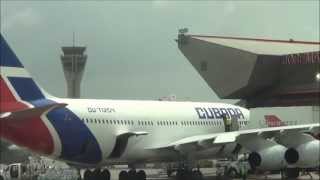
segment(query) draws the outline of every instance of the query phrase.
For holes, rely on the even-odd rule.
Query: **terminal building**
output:
[[[180,32],[177,41],[179,49],[216,94],[223,99],[242,99],[245,104],[248,108],[261,107],[273,107],[277,106],[281,107],[294,106],[319,106],[320,100],[320,42],[310,42],[290,40],[276,40],[245,38],[228,37],[193,35],[185,34],[185,32]]]

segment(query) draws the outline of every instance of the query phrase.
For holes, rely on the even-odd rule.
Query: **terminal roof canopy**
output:
[[[180,33],[177,40],[179,49],[216,94],[221,98],[230,99],[243,99],[249,101],[249,107],[282,106],[311,105],[319,105],[318,98],[320,91],[320,82],[316,80],[316,76],[320,71],[320,42],[312,42],[289,40],[276,40],[245,38],[227,37],[196,35],[191,35]]]
[[[204,41],[221,45],[249,52],[256,54],[269,55],[280,55],[293,54],[319,51],[320,47],[320,42],[315,42],[298,41],[290,40],[287,41],[283,40],[274,40],[260,39],[246,38],[226,37],[212,36],[190,35],[190,37]]]

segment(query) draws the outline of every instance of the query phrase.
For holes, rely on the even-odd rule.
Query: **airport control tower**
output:
[[[68,93],[67,94],[69,98],[80,98],[80,86],[87,59],[87,55],[83,53],[86,51],[86,47],[72,46],[70,47],[62,47],[63,55],[61,55],[61,60],[64,71],[65,76],[67,83],[67,89]]]

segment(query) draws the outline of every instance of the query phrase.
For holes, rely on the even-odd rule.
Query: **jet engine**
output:
[[[294,148],[290,148],[285,152],[285,156],[284,156],[286,161],[289,165],[293,165],[300,168],[308,168],[315,167],[319,166],[320,162],[319,163],[320,153],[320,141],[316,139],[313,140],[308,142],[300,145]]]
[[[285,153],[287,149],[284,146],[280,145],[275,145],[264,149],[263,149],[259,151],[250,153],[248,160],[250,165],[252,169],[271,170],[276,170],[284,168],[286,165],[285,159],[283,158]]]

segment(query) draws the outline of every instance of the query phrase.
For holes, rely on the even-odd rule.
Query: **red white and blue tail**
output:
[[[0,96],[0,113],[7,112],[18,111],[27,108],[26,105],[32,107],[31,102],[47,98],[46,97],[46,94],[37,84],[26,70],[15,54],[9,46],[4,38],[0,34]]]
[[[54,157],[65,160],[69,162],[75,162],[81,164],[97,164],[101,162],[102,158],[102,152],[99,144],[93,133],[80,118],[79,116],[66,107],[66,104],[62,102],[57,98],[52,98],[43,91],[32,78],[4,39],[0,34],[0,36],[0,117],[0,137],[9,141],[19,146],[24,147],[32,151],[37,153]],[[65,120],[68,116],[68,121]]]

